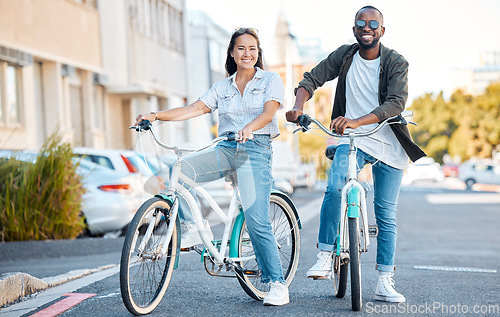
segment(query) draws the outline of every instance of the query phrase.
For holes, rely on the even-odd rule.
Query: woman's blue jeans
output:
[[[372,171],[374,187],[374,208],[376,221],[379,231],[377,239],[377,270],[386,272],[390,272],[394,271],[394,263],[397,233],[396,215],[398,198],[403,174],[403,170],[392,167],[380,161],[372,166]],[[321,208],[320,221],[320,226],[318,238],[318,249],[325,251],[334,251],[341,210],[340,211],[341,193],[343,188],[346,183],[348,164],[348,159],[349,145],[346,144],[338,146],[331,166],[328,183]],[[359,149],[357,151],[357,164],[361,168],[368,163],[374,164],[377,160],[373,157]]]
[[[233,141],[224,141],[213,147],[185,158],[182,167],[182,173],[199,183],[211,181],[221,178],[235,171],[243,210],[248,231],[255,253],[257,262],[262,274],[262,282],[265,283],[278,281],[284,284],[284,279],[281,261],[269,217],[270,195],[272,187],[272,154],[271,141],[269,135],[255,135],[254,139],[247,141],[243,144]]]

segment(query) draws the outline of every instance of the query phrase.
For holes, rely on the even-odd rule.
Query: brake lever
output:
[[[311,122],[310,119],[310,118],[307,114],[303,114],[298,116],[297,121],[298,123],[301,127],[302,132],[304,132],[308,131],[309,126]]]
[[[144,120],[140,122],[135,126],[130,126],[129,129],[134,129],[138,132],[140,132],[150,130],[151,126],[151,122],[148,120]]]

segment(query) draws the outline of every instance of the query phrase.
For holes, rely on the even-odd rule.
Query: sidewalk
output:
[[[123,238],[112,239],[96,238],[84,238],[86,239],[66,240],[28,241],[0,243],[0,307],[24,297],[35,293],[82,277],[115,266],[119,264],[121,250],[123,243]]]

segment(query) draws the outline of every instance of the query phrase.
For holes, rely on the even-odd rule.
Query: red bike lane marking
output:
[[[66,298],[30,316],[31,317],[51,317],[56,316],[85,300],[98,294],[74,293],[67,293],[61,296],[67,296]]]

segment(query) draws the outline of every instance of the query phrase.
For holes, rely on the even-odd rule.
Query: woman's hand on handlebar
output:
[[[253,139],[253,132],[251,128],[245,126],[244,128],[238,131],[238,136],[240,141],[237,142],[244,144],[247,140],[252,139]]]
[[[147,113],[149,114],[140,114],[136,117],[136,121],[134,125],[135,126],[137,126],[141,121],[146,120],[150,120],[148,121],[153,122],[155,121],[157,117],[156,114],[152,113]]]

